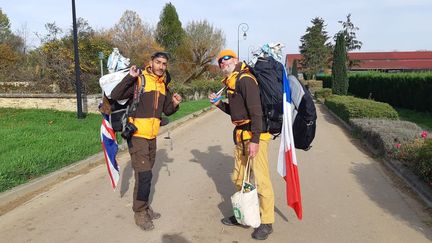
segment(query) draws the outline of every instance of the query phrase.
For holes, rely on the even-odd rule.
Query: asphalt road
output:
[[[115,192],[111,188],[104,162],[88,172],[59,183],[47,191],[0,217],[0,242],[216,242],[253,242],[250,235],[254,229],[224,226],[219,222],[222,217],[230,215],[230,196],[235,191],[230,179],[233,162],[232,126],[228,116],[215,109],[169,132],[169,140],[167,132],[158,138],[157,161],[153,172],[155,185],[151,199],[154,210],[161,213],[162,217],[155,221],[155,230],[148,232],[141,231],[134,223],[131,207],[133,186],[133,176],[128,153],[124,152],[118,156],[122,168],[121,181]],[[276,220],[273,233],[267,242],[408,242],[432,242],[432,219],[425,208],[406,187],[366,151],[360,141],[351,137],[342,126],[318,104],[318,126],[316,138],[310,151],[297,151],[303,203],[303,220],[299,221],[291,208],[286,205],[284,182],[276,172],[276,165],[279,140],[272,141],[269,150],[272,178],[276,199]]]

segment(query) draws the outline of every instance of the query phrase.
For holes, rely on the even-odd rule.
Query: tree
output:
[[[351,14],[346,15],[346,21],[338,21],[338,23],[342,24],[342,30],[341,30],[336,34],[335,34],[334,38],[335,42],[340,34],[342,34],[343,35],[345,39],[345,43],[347,51],[360,50],[362,46],[363,43],[361,41],[357,40],[356,34],[355,32],[360,29],[354,25],[351,21]]]
[[[9,19],[0,7],[0,79],[6,81],[16,81],[16,76],[21,72],[17,70],[22,62],[23,56],[23,48],[24,44],[23,39],[11,32]]]
[[[10,29],[10,24],[8,16],[4,13],[3,12],[1,8],[0,9],[0,44],[3,44],[9,37],[12,33]]]
[[[294,59],[292,66],[291,74],[297,78],[298,78],[298,71],[297,69],[298,63],[297,59]]]
[[[43,44],[49,42],[51,42],[59,39],[61,34],[63,33],[63,30],[59,27],[57,26],[55,22],[51,22],[53,23],[47,23],[45,24],[45,28],[48,33],[45,35],[43,35],[39,33],[35,33],[35,34],[39,39],[42,45]]]
[[[183,79],[186,83],[199,77],[205,72],[211,63],[225,44],[225,38],[223,32],[219,29],[213,27],[206,19],[202,21],[193,21],[187,25],[185,32],[186,33],[184,41],[178,48],[175,54],[176,60],[175,70],[180,79]]]
[[[161,12],[160,19],[157,25],[156,31],[156,35],[155,37],[157,42],[169,52],[175,52],[178,46],[182,43],[185,33],[183,29],[174,5],[170,3],[167,3]]]
[[[0,44],[4,44],[9,45],[11,49],[15,52],[17,52],[16,55],[19,55],[23,53],[24,47],[24,42],[22,38],[19,36],[11,32],[9,19],[5,13],[3,13],[1,7],[0,9]]]
[[[154,40],[152,33],[152,31],[148,25],[144,24],[139,16],[136,12],[130,10],[126,10],[123,14],[118,23],[111,29],[109,34],[115,47],[118,47],[122,54],[124,56],[131,59],[131,63],[141,65],[147,62],[153,52],[162,49]]]
[[[357,39],[356,35],[356,31],[360,29],[354,25],[351,21],[351,14],[346,15],[346,21],[338,21],[338,23],[342,24],[342,30],[340,30],[336,35],[335,33],[334,40],[336,41],[338,36],[341,34],[343,35],[345,39],[345,43],[347,52],[355,50],[360,50],[362,46],[363,43]],[[349,60],[349,57],[347,57],[348,64],[348,68],[356,65],[360,62],[357,60]]]
[[[337,36],[336,43],[333,54],[332,77],[332,93],[340,95],[345,95],[347,94],[349,82],[348,81],[346,61],[347,61],[347,55],[346,48],[345,37],[342,33]]]
[[[331,55],[331,45],[328,41],[329,38],[325,29],[324,19],[317,17],[310,22],[314,25],[306,29],[306,34],[301,37],[301,45],[299,48],[303,58],[301,61],[301,64],[304,68],[309,77],[313,77],[320,71],[328,67],[329,62],[329,58]]]

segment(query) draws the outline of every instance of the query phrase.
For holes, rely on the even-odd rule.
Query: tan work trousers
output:
[[[260,209],[261,217],[261,224],[270,224],[274,223],[274,194],[271,181],[269,172],[268,153],[268,140],[260,140],[259,145],[259,150],[257,155],[251,160],[252,164],[251,168],[256,181],[256,185],[259,198]],[[236,145],[234,153],[235,161],[235,165],[234,170],[232,175],[232,179],[238,191],[241,189],[243,178],[244,173],[248,158],[248,147],[249,141],[245,141],[245,157],[243,154],[243,147],[241,141]]]

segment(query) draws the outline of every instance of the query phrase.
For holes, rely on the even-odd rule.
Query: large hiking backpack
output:
[[[137,107],[139,102],[140,97],[144,91],[145,83],[146,82],[144,74],[140,75],[142,81],[140,87],[135,84],[135,91],[139,95],[132,99],[119,101],[111,99],[105,92],[104,95],[104,99],[109,103],[110,113],[109,120],[114,131],[117,132],[123,132],[127,122],[128,117],[134,116]],[[168,88],[168,84],[170,83],[171,79],[170,75],[168,71],[166,71],[166,75],[165,84],[167,90]],[[161,122],[161,126],[167,125],[169,122],[168,118],[162,116]],[[112,89],[121,82],[117,82],[109,91],[111,93]]]
[[[109,119],[110,123],[112,127],[115,132],[120,132],[124,131],[128,118],[129,117],[134,115],[140,98],[144,90],[145,84],[145,75],[140,75],[142,81],[140,87],[134,83],[134,95],[133,99],[119,101],[112,99],[104,92],[104,96],[105,102],[109,102],[109,112],[110,110]],[[115,85],[110,91],[114,89]]]
[[[253,68],[249,68],[257,79],[260,90],[261,101],[263,112],[263,130],[269,132],[276,137],[281,133],[283,118],[283,76],[285,73],[283,65],[272,57],[259,57],[258,58]],[[294,107],[295,106],[293,128],[294,143],[296,148],[306,150],[310,149],[310,145],[315,136],[316,126],[316,112],[313,100],[309,92],[294,76],[290,75],[289,78]]]
[[[257,79],[260,90],[261,103],[263,111],[263,130],[277,136],[281,133],[283,117],[283,69],[283,65],[272,57],[267,57],[265,58],[259,57],[256,62],[253,68],[250,68],[251,72]]]

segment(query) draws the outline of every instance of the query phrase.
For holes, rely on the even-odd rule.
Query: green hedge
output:
[[[350,85],[349,92],[355,96],[365,98],[370,97],[375,100],[388,103],[395,107],[405,108],[420,111],[432,111],[432,72],[427,72],[425,73],[396,73],[392,74],[386,73],[378,73],[356,74],[350,75]]]
[[[331,96],[332,94],[332,89],[328,88],[323,88],[321,89],[320,89],[316,91],[315,91],[314,95],[316,99],[325,99]]]
[[[378,101],[385,102],[395,107],[404,108],[425,112],[432,112],[432,72],[394,73],[368,72],[353,72],[349,74],[349,86],[348,93],[360,98],[371,98]],[[323,88],[331,88],[332,84],[330,75],[321,75],[316,78],[323,81]]]
[[[385,118],[394,120],[398,119],[398,114],[395,109],[388,104],[371,100],[357,98],[350,96],[343,96],[333,95],[325,100],[325,104],[328,108],[334,112],[342,119],[348,123],[352,118]]]

